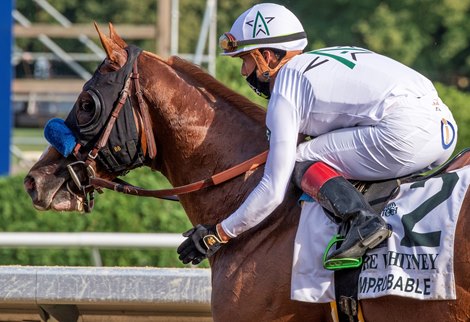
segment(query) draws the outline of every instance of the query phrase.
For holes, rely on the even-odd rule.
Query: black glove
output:
[[[196,265],[206,258],[211,257],[221,246],[227,242],[222,239],[218,233],[215,225],[197,225],[183,234],[187,239],[178,247],[177,252],[179,255],[179,259],[185,264],[190,263]]]

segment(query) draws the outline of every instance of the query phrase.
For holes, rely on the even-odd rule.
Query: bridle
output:
[[[93,161],[95,161],[99,153],[106,145],[108,141],[112,130],[118,118],[123,107],[130,96],[130,85],[132,80],[134,85],[140,116],[142,120],[142,132],[145,137],[146,147],[146,151],[151,159],[155,158],[157,151],[154,136],[151,127],[150,117],[148,108],[143,99],[139,80],[139,76],[137,64],[137,58],[133,64],[132,72],[127,78],[123,88],[109,118],[106,123],[104,129],[101,133],[98,139],[91,150],[87,154],[85,160],[80,160],[79,151],[81,147],[79,142],[75,147],[73,153],[77,161],[70,163],[67,167],[69,173],[73,181],[84,197],[84,206],[86,213],[92,210],[94,203],[94,190],[101,192],[101,188],[94,184],[93,179],[96,178],[96,171],[93,166]],[[85,184],[80,178],[76,170],[77,167],[81,168],[81,173],[86,175]],[[68,190],[73,193],[69,186]]]
[[[90,213],[94,206],[94,190],[102,194],[102,188],[108,189],[119,192],[132,195],[157,198],[176,201],[179,201],[178,195],[184,194],[200,190],[207,187],[217,185],[232,179],[240,175],[254,170],[258,167],[266,162],[268,151],[265,151],[257,155],[252,158],[203,180],[170,189],[150,190],[145,189],[134,186],[118,178],[114,179],[113,181],[97,177],[95,168],[93,166],[97,157],[99,152],[107,145],[111,132],[118,118],[123,107],[132,94],[130,90],[131,81],[133,82],[138,105],[138,113],[134,115],[140,114],[142,129],[141,144],[144,148],[150,159],[155,159],[157,150],[151,124],[148,108],[143,99],[139,78],[137,63],[137,59],[135,59],[133,64],[132,71],[127,78],[124,86],[119,95],[119,98],[110,115],[101,134],[91,150],[87,154],[85,160],[79,155],[79,151],[82,147],[79,142],[74,148],[73,154],[77,160],[67,165],[67,169],[74,183],[82,195],[84,211]],[[72,191],[67,182],[67,188],[71,194],[78,196]],[[85,175],[81,178],[79,174]]]

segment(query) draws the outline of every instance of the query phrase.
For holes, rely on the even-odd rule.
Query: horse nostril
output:
[[[34,177],[27,175],[24,180],[24,184],[25,190],[29,193],[30,193],[36,190],[36,183]]]

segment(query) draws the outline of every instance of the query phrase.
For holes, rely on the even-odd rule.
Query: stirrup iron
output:
[[[327,259],[328,256],[332,247],[338,243],[343,241],[345,238],[340,235],[334,235],[328,244],[326,249],[323,255],[323,268],[330,270],[337,270],[351,268],[356,268],[361,266],[363,261],[362,257],[356,258],[343,258]]]

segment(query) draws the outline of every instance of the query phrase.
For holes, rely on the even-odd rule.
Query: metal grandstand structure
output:
[[[29,52],[15,45],[13,53],[13,65],[18,64],[25,59],[34,62],[34,78],[26,79],[15,78],[12,85],[13,103],[19,125],[33,126],[36,121],[44,121],[45,115],[64,112],[76,98],[85,80],[91,79],[91,73],[82,66],[82,62],[96,61],[97,63],[106,57],[100,45],[96,41],[96,33],[91,22],[85,25],[72,22],[46,0],[33,0],[39,8],[55,19],[56,24],[39,24],[32,21],[15,8],[12,13],[14,22],[13,31],[15,38],[35,38],[49,51],[45,52]],[[179,0],[155,0],[157,4],[156,25],[114,25],[125,40],[140,39],[154,39],[157,45],[155,49],[156,53],[163,57],[178,55],[197,64],[206,66],[209,73],[215,75],[217,0],[207,0],[196,47],[193,53],[185,53],[179,52],[178,43],[179,36],[178,23],[181,15],[179,11]],[[51,61],[59,61],[67,65],[76,77],[69,79],[54,79],[47,76],[47,64]],[[86,46],[89,52],[67,52],[58,45],[54,38],[62,38],[75,39]],[[32,123],[27,122],[29,114],[35,117],[29,119]],[[45,103],[40,111],[41,102]]]

